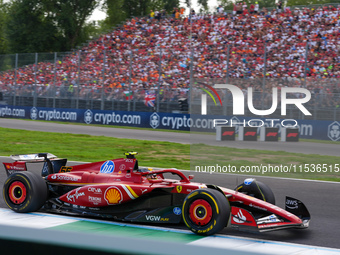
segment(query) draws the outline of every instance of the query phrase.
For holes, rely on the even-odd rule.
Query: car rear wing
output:
[[[45,161],[46,157],[48,159],[54,159],[58,157],[50,153],[37,153],[35,154],[24,154],[12,155],[10,156],[12,160],[17,161],[23,161],[31,163],[36,162],[41,162]]]
[[[27,171],[27,163],[45,163],[43,164],[41,176],[46,176],[53,173],[58,173],[62,167],[66,165],[67,161],[67,159],[61,159],[54,155],[50,153],[39,153],[35,154],[25,154],[11,155],[10,158],[15,161],[12,163],[3,163],[6,171],[7,176],[8,176],[16,172]]]

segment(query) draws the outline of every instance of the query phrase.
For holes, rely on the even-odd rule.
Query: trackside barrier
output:
[[[261,126],[260,133],[260,141],[278,141],[279,135],[279,130],[278,128],[262,127]]]
[[[238,132],[238,136],[239,140],[244,141],[257,141],[257,127],[247,127],[239,126]]]
[[[282,128],[281,131],[281,141],[284,142],[298,142],[299,140],[299,129],[297,128]]]
[[[110,111],[106,110],[82,109],[55,108],[1,105],[0,103],[0,118],[11,118],[52,121],[75,122],[80,123],[106,125],[125,126],[144,128],[178,130],[204,132],[217,132],[213,121],[220,120],[218,125],[230,125],[232,121],[234,127],[236,123],[241,123],[241,126],[246,126],[248,121],[252,120],[252,125],[260,127],[261,126],[279,128],[279,134],[284,126],[288,124],[296,124],[299,129],[299,138],[308,139],[315,139],[336,141],[340,141],[340,121],[334,121],[302,120],[297,118],[296,123],[277,119],[272,120],[264,118],[258,118],[254,121],[249,117],[214,115],[202,115],[174,113],[150,112],[124,111]]]
[[[223,126],[219,125],[221,126],[216,126],[216,140],[219,141],[227,141],[225,140],[234,141],[235,139],[235,135],[236,131],[234,130],[237,128],[228,126]]]
[[[155,254],[162,255],[185,254],[194,254],[198,255],[215,254],[256,255],[260,254],[256,252],[240,251],[233,249],[187,245],[182,243],[151,240],[132,238],[101,234],[94,234],[69,231],[64,231],[49,229],[36,229],[13,226],[0,225],[0,236],[1,254],[30,254],[30,251],[34,251],[37,254],[43,254],[56,255],[60,254],[67,255],[79,254],[86,255],[91,255],[94,253],[99,255],[118,254]]]

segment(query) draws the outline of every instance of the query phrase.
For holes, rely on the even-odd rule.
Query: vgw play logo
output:
[[[308,102],[311,98],[311,94],[309,90],[302,88],[283,87],[281,90],[281,115],[286,117],[287,111],[287,105],[295,105],[304,115],[308,116],[312,115],[306,108],[303,104]],[[233,101],[233,115],[244,115],[245,109],[245,96],[243,92],[240,88],[235,85],[227,84],[215,84],[214,87],[201,83],[206,87],[210,89],[217,97],[222,107],[222,102],[220,97],[216,90],[217,89],[227,89],[231,92]],[[277,110],[278,104],[278,88],[272,88],[272,104],[270,108],[265,110],[260,110],[255,108],[253,102],[253,88],[248,86],[247,93],[247,105],[250,112],[255,115],[262,116],[267,116],[273,113]],[[204,88],[199,88],[202,90],[207,93],[206,94],[202,93],[201,98],[201,115],[207,115],[207,94],[210,95],[215,103],[217,105],[213,95],[208,90]],[[306,96],[302,98],[287,98],[287,95],[293,93],[303,94]],[[214,119],[214,127],[218,124],[227,124],[229,120],[218,119]],[[272,125],[276,119],[266,119],[266,121],[271,121]],[[297,121],[292,119],[288,120],[296,123],[292,126],[297,126]],[[249,126],[253,126],[250,123],[254,120],[251,120],[247,122]],[[245,127],[245,120],[244,122],[243,122]],[[240,124],[239,122],[234,124]]]

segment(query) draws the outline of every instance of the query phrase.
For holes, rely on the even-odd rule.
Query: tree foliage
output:
[[[68,48],[72,48],[84,40],[85,34],[84,36],[84,31],[86,20],[92,13],[98,5],[98,1],[94,0],[66,0],[68,1],[60,0],[39,0],[39,2],[42,2],[44,11],[47,16],[47,20],[52,22],[58,28],[58,32],[65,37],[67,45],[65,46]]]
[[[14,0],[10,3],[7,15],[6,30],[6,34],[10,46],[8,51],[17,53],[26,52],[41,52],[64,51],[72,49],[78,44],[84,41],[88,38],[86,26],[86,18],[89,17],[97,5],[97,1],[93,0],[70,0],[66,1],[44,0]]]
[[[156,10],[160,11],[164,9],[168,14],[172,13],[174,7],[179,7],[179,0],[105,0],[103,7],[103,9],[106,13],[107,17],[104,22],[104,27],[108,28],[112,27],[124,21],[128,18],[135,17],[148,16],[151,10]]]
[[[6,12],[7,5],[2,2],[4,1],[0,0],[0,54],[5,54],[7,51],[7,42],[5,34],[5,27],[7,15],[7,10]]]
[[[72,49],[101,32],[104,33],[113,27],[129,18],[136,16],[148,16],[151,10],[160,10],[165,9],[169,15],[172,13],[174,7],[179,7],[179,0],[66,0],[12,0],[9,2],[0,0],[0,54],[16,53],[68,51]],[[105,20],[101,21],[97,27],[92,23],[87,23],[87,20],[101,1],[103,4],[103,9],[107,14]],[[286,6],[302,5],[323,4],[334,2],[334,0],[286,0]],[[232,10],[234,2],[246,2],[248,6],[256,0],[217,0],[217,3],[222,5],[225,10]],[[196,0],[200,10],[195,11],[207,12],[211,0]],[[257,0],[260,6],[260,8],[265,7],[274,7],[277,0]],[[185,0],[185,2],[188,8],[194,0]]]
[[[127,18],[127,13],[125,12],[124,5],[124,0],[106,0],[103,8],[105,11],[107,15],[106,20],[105,18],[104,25],[106,25],[108,29],[109,28],[118,24],[123,21]]]
[[[330,0],[287,0],[287,4],[285,5],[289,6],[304,5],[306,6],[311,5],[315,5],[331,3],[337,2],[338,1]]]

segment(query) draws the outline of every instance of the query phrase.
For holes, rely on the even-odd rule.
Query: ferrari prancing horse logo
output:
[[[176,186],[176,189],[178,193],[181,193],[182,189],[182,186]]]

